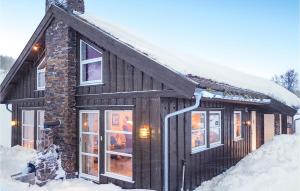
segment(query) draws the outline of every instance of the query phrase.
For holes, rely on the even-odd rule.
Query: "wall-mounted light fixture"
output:
[[[17,121],[13,120],[11,122],[11,126],[13,127],[17,125]]]
[[[145,125],[139,129],[139,137],[142,139],[146,139],[150,137],[150,127],[147,125]]]
[[[35,50],[35,52],[39,50],[40,48],[39,44],[35,44],[32,48],[34,52]]]
[[[248,126],[251,126],[251,122],[252,121],[248,120],[244,123]]]

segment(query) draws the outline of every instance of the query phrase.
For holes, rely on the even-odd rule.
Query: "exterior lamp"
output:
[[[248,126],[251,126],[251,122],[252,121],[248,120],[244,123]]]
[[[149,126],[144,125],[144,126],[139,129],[139,137],[142,139],[146,139],[150,137],[150,130]]]
[[[14,119],[13,121],[12,119],[11,124],[12,127],[17,125],[17,123]]]
[[[37,44],[35,44],[32,49],[36,52],[37,51],[39,50],[39,45]]]

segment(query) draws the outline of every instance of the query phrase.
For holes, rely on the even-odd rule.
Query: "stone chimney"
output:
[[[47,11],[49,7],[53,4],[57,6],[61,7],[67,10],[68,11],[72,12],[74,11],[83,14],[85,11],[84,0],[46,0],[46,11]]]

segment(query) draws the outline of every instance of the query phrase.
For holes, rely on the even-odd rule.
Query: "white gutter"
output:
[[[169,133],[168,130],[169,122],[169,118],[186,112],[191,111],[199,107],[201,98],[202,98],[202,90],[197,88],[196,89],[194,93],[194,94],[196,101],[194,105],[172,113],[169,113],[169,114],[165,116],[164,123],[164,191],[169,191],[169,184],[168,186],[169,178],[169,155],[168,157],[169,151],[169,142],[168,137]]]

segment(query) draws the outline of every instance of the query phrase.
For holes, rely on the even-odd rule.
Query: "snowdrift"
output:
[[[300,146],[300,135],[281,135],[275,137],[272,141],[264,145],[259,149],[250,154],[243,159],[235,166],[218,176],[209,181],[204,182],[204,183],[194,191],[280,191],[285,190],[290,191],[299,190],[300,186]]]

